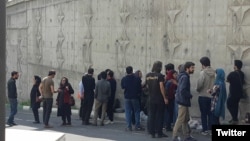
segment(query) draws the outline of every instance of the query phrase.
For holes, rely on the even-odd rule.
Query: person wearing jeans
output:
[[[124,89],[125,107],[125,113],[127,126],[126,130],[128,131],[132,131],[132,126],[131,119],[132,109],[134,109],[135,113],[135,130],[139,131],[145,129],[141,127],[140,122],[140,107],[138,98],[138,94],[140,94],[141,90],[141,79],[133,74],[133,68],[130,66],[129,65],[126,69],[126,71],[127,75],[123,77],[121,81],[121,85],[122,89]]]
[[[14,116],[16,115],[17,111],[17,103],[18,105],[17,99],[17,95],[16,80],[18,79],[19,75],[19,73],[15,71],[14,70],[11,74],[11,78],[9,79],[7,83],[8,91],[8,97],[10,105],[10,113],[7,123],[10,126],[17,125],[14,121]]]
[[[202,64],[202,69],[199,76],[197,83],[196,91],[199,93],[199,97],[198,100],[201,116],[202,130],[201,134],[206,135],[208,134],[208,130],[211,130],[211,103],[212,97],[208,92],[207,94],[207,90],[213,87],[215,79],[215,71],[210,65],[210,59],[207,57],[202,57],[200,60],[201,66]]]

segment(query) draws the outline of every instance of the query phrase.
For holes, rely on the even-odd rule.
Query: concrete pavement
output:
[[[15,118],[15,120],[18,126],[6,127],[6,129],[19,129],[25,131],[37,131],[44,132],[44,131],[48,132],[65,133],[65,141],[69,141],[73,140],[82,141],[90,140],[99,141],[115,141],[113,140],[122,141],[133,140],[140,141],[163,140],[171,141],[172,132],[164,132],[170,137],[166,138],[153,138],[145,131],[138,131],[126,132],[125,129],[126,126],[124,118],[124,113],[115,114],[115,123],[103,126],[82,125],[77,112],[73,110],[72,121],[72,126],[68,127],[64,127],[60,126],[61,124],[61,118],[56,116],[55,108],[53,111],[50,120],[50,124],[54,126],[54,128],[48,129],[44,129],[42,124],[33,124],[33,117],[32,112],[29,108],[25,107],[19,110]],[[199,141],[210,141],[212,136],[204,136],[196,132],[192,135]],[[33,138],[30,136],[25,136],[20,140],[24,140],[28,138]],[[40,112],[40,119],[42,119],[42,112]],[[146,126],[146,123],[142,121],[142,125]],[[6,110],[8,116],[8,107]]]

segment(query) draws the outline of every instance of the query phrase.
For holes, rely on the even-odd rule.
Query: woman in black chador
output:
[[[32,109],[35,121],[32,123],[36,124],[40,123],[39,116],[39,114],[38,109],[40,108],[40,104],[41,102],[39,98],[39,96],[41,96],[40,92],[39,91],[39,86],[41,82],[41,78],[40,77],[35,75],[33,78],[33,86],[31,90],[30,97],[31,105],[31,109]]]
[[[69,125],[71,125],[71,106],[70,102],[71,94],[74,94],[74,91],[71,85],[66,77],[63,77],[61,80],[60,85],[58,91],[58,95],[56,100],[57,102],[58,108],[57,112],[57,116],[61,116],[63,121],[62,126]],[[66,121],[67,118],[67,123]]]

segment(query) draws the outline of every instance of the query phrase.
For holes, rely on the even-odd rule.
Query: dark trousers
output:
[[[156,132],[158,135],[162,135],[163,134],[162,130],[163,126],[164,110],[164,104],[160,104],[150,103],[149,106],[149,112],[148,121],[149,119],[148,126],[148,130],[151,135],[155,135]]]
[[[220,125],[219,117],[215,116],[212,112],[211,117],[211,124],[214,125]]]
[[[227,107],[232,117],[233,122],[234,121],[238,121],[238,111],[240,98],[236,98],[230,97],[227,99]]]
[[[39,112],[38,111],[39,107],[36,105],[35,104],[32,108],[33,113],[35,121],[38,122],[40,122],[39,117]]]
[[[66,119],[67,119],[67,123],[69,123],[70,125],[71,121],[71,115],[62,115],[62,120],[64,124],[66,123]]]
[[[202,131],[203,131],[211,130],[211,98],[207,97],[201,97],[201,95],[198,99],[199,106],[201,114],[201,117],[202,129],[203,127]]]
[[[51,113],[53,102],[53,98],[45,98],[43,102],[43,121],[45,125],[49,125],[49,121]]]
[[[107,115],[110,121],[113,121],[114,120],[113,115],[114,117],[114,107],[113,109],[114,101],[114,97],[113,99],[109,99],[107,107]]]
[[[172,99],[170,100],[169,100],[167,105],[165,107],[165,113],[164,117],[166,128],[166,129],[170,130],[171,128],[171,123],[173,123],[174,111],[175,101],[176,100]]]
[[[91,96],[86,96],[83,101],[82,116],[82,120],[84,124],[89,124],[89,119],[91,114],[94,101],[94,97],[93,96],[89,97]]]

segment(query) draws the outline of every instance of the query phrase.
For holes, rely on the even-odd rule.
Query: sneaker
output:
[[[140,127],[135,127],[135,131],[144,131],[145,129],[145,128],[138,126]]]
[[[110,121],[110,124],[114,124],[114,121]]]
[[[109,120],[104,123],[105,124],[110,124],[112,122]]]
[[[125,127],[125,131],[132,131],[132,128],[131,127],[127,127],[126,129]]]
[[[13,126],[12,123],[5,123],[9,126]]]
[[[198,141],[196,139],[191,136],[188,137],[183,140],[184,141]]]
[[[73,125],[70,123],[65,124],[68,126],[69,126]]]
[[[173,138],[172,141],[181,141],[179,137],[177,136]]]
[[[207,135],[210,133],[207,131],[202,131],[201,134],[206,136]]]

